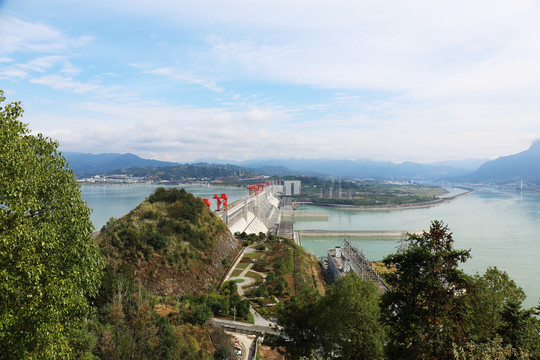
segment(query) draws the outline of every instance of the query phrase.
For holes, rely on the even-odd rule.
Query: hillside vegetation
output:
[[[213,291],[225,270],[225,265],[240,247],[240,243],[230,234],[226,225],[209,210],[200,199],[182,189],[158,189],[127,215],[119,219],[112,219],[103,227],[95,240],[107,264],[100,291],[95,301],[97,316],[86,339],[81,340],[82,347],[90,347],[92,354],[101,359],[209,359],[219,358],[216,349],[230,353],[232,349],[229,338],[220,330],[204,324],[206,320],[218,313],[228,312],[230,306],[241,306],[239,295],[228,297],[219,295]]]
[[[118,169],[107,173],[110,175],[126,175],[143,178],[148,181],[164,181],[177,182],[195,180],[210,180],[219,179],[222,181],[237,181],[244,178],[256,176],[251,170],[232,165],[224,165],[200,163],[198,164],[185,164],[169,167],[157,166],[149,167],[134,167],[126,169]]]
[[[225,269],[223,264],[229,256],[239,248],[239,243],[230,233],[225,224],[210,211],[200,199],[182,189],[170,189],[158,188],[153,194],[127,215],[119,219],[112,219],[102,228],[96,241],[108,264],[115,270],[127,268],[133,278],[145,286],[152,294],[178,296],[185,293],[191,293],[213,289]]]

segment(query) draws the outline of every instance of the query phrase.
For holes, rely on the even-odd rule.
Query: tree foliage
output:
[[[17,120],[23,113],[20,103],[9,103],[0,108],[0,310],[0,357],[8,356],[12,359],[51,358],[71,358],[76,357],[73,335],[84,326],[84,320],[91,310],[87,299],[97,293],[102,266],[102,259],[92,241],[92,225],[89,218],[90,210],[82,198],[76,181],[65,160],[58,151],[58,143],[40,135],[31,135],[28,126]],[[0,106],[5,100],[2,90],[0,92]]]
[[[282,336],[274,339],[273,345],[277,347],[281,346],[285,348],[289,356],[293,359],[308,357],[314,353],[323,353],[323,358],[348,360],[357,359],[382,359],[385,335],[382,326],[379,321],[380,312],[378,303],[379,295],[374,285],[352,273],[340,279],[335,285],[329,287],[325,295],[321,296],[314,292],[306,292],[301,295],[293,296],[290,301],[280,306],[278,313],[278,323],[283,327]]]
[[[380,322],[380,308],[378,302],[380,297],[374,284],[361,278],[354,273],[350,273],[338,280],[335,286],[330,286],[322,300],[323,306],[323,332],[321,342],[328,357],[347,360],[360,359],[383,359],[383,342],[385,335]]]
[[[458,264],[470,257],[470,251],[454,249],[452,235],[445,223],[433,221],[429,231],[419,235],[411,234],[406,241],[406,248],[386,257],[383,262],[389,267],[394,266],[396,270],[388,275],[387,280],[391,290],[385,293],[382,299],[382,309],[389,333],[388,353],[391,358],[414,359],[443,359],[452,358],[452,344],[460,346],[467,340],[466,322],[468,307],[466,300],[466,291],[469,286],[468,277],[458,268]]]
[[[540,358],[540,321],[533,315],[537,315],[534,309],[521,309],[521,302],[514,299],[512,299],[505,303],[501,313],[502,322],[498,329],[498,333],[502,338],[504,343],[509,345],[523,353],[529,354],[532,358],[536,359]]]
[[[315,351],[320,348],[321,320],[319,316],[321,313],[321,303],[319,294],[315,292],[306,292],[301,295],[295,295],[291,297],[290,301],[280,304],[278,312],[278,323],[282,327],[281,336],[272,338],[271,343],[273,347],[284,348],[291,359],[298,359],[309,356]]]
[[[491,267],[481,276],[477,274],[472,279],[472,285],[468,293],[468,299],[471,311],[469,330],[471,335],[471,339],[475,341],[486,341],[494,338],[497,333],[498,328],[502,325],[501,313],[506,303],[510,301],[515,301],[521,303],[525,298],[525,292],[509,277],[507,273],[499,270],[495,267]]]

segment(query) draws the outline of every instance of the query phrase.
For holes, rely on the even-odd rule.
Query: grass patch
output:
[[[257,259],[261,257],[261,256],[265,253],[261,251],[257,251],[259,252],[249,253],[249,257],[252,259]]]
[[[242,270],[238,270],[236,269],[232,272],[231,277],[235,277],[240,275],[242,272]]]
[[[244,279],[237,279],[233,280],[235,283],[241,283],[245,281]]]
[[[235,269],[244,269],[250,264],[248,263],[239,263],[236,267]]]
[[[253,271],[248,271],[246,274],[246,276],[255,280],[255,282],[254,286],[257,286],[263,282],[263,278],[260,274],[256,273]]]
[[[254,324],[254,317],[252,313],[250,311],[247,316],[248,317],[247,320],[248,323]]]

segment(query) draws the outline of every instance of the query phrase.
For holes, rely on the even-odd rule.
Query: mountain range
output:
[[[522,181],[535,185],[540,185],[540,140],[537,140],[530,146],[528,150],[512,155],[500,157],[494,160],[488,161],[483,164],[476,170],[468,174],[451,178],[448,180],[455,181],[473,183],[504,185],[521,182]]]
[[[221,167],[225,164],[230,164],[249,172],[253,172],[263,175],[272,175],[281,176],[290,175],[331,176],[347,178],[365,178],[426,181],[435,181],[444,180],[463,183],[492,184],[502,185],[514,183],[521,181],[540,185],[540,140],[534,142],[528,150],[513,155],[500,157],[494,160],[471,159],[459,161],[450,161],[427,164],[408,162],[397,164],[390,162],[377,161],[366,159],[355,160],[317,159],[278,159],[235,161],[226,161],[214,159],[203,159],[204,163],[191,164],[195,166]],[[113,153],[105,154],[90,154],[67,152],[64,155],[77,176],[84,176],[107,173],[116,169],[173,167],[181,165],[178,163],[144,159],[130,153],[124,154]]]
[[[365,159],[357,160],[313,159],[269,159],[271,160],[225,161],[211,160],[207,162],[190,164],[199,167],[223,167],[223,164],[230,164],[239,169],[264,175],[284,176],[289,175],[330,176],[349,178],[403,179],[427,180],[436,180],[450,176],[458,176],[468,174],[471,170],[464,167],[460,168],[459,163],[455,163],[451,166],[444,164],[439,165],[433,164],[422,164],[411,162],[406,162],[399,164]],[[102,174],[121,169],[131,169],[138,168],[139,174],[143,168],[176,167],[182,165],[178,163],[144,159],[130,153],[124,154],[113,153],[101,154],[90,154],[70,152],[63,153],[75,174],[80,177]]]
[[[121,153],[108,153],[96,154],[72,152],[62,152],[63,155],[69,163],[69,166],[77,176],[89,176],[106,173],[113,170],[121,169],[125,169],[133,167],[170,167],[179,165],[178,163],[155,160],[145,159],[131,153],[119,154]]]

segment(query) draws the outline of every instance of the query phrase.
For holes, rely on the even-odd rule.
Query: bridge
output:
[[[211,321],[212,321],[221,327],[226,331],[250,335],[262,335],[266,334],[279,335],[280,333],[279,329],[272,327],[257,325],[241,322],[222,319],[216,318],[212,318]]]

